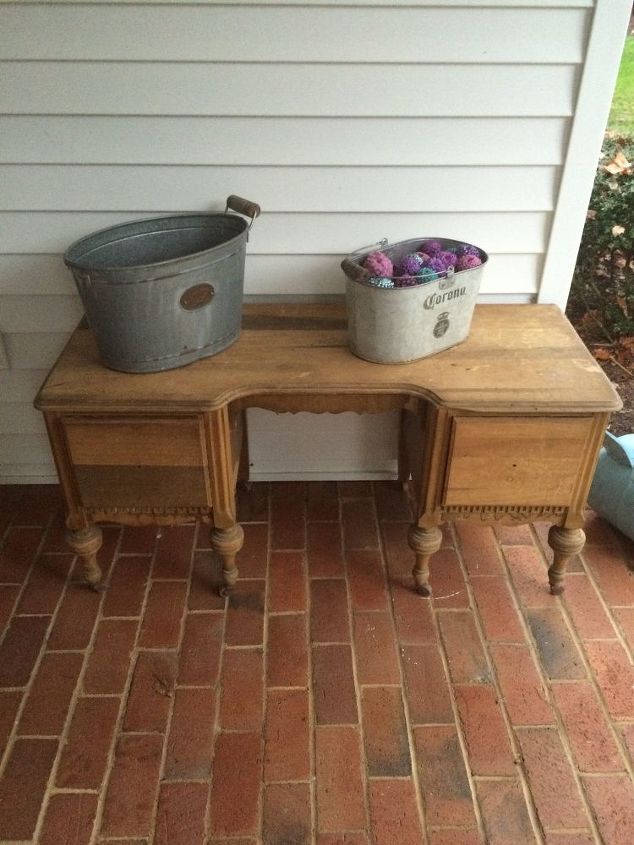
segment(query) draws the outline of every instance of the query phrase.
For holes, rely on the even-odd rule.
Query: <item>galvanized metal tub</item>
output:
[[[110,368],[126,372],[153,372],[172,369],[221,351],[237,340],[240,332],[246,246],[250,224],[244,217],[227,212],[232,209],[253,219],[261,212],[258,205],[233,196],[228,198],[225,213],[169,216],[125,223],[96,232],[73,243],[66,251],[64,260],[73,275],[103,363]]]
[[[462,342],[468,335],[482,276],[489,255],[478,247],[482,263],[478,267],[453,273],[447,276],[412,287],[381,288],[368,284],[369,273],[361,266],[369,253],[379,248],[391,257],[395,264],[407,254],[415,251],[423,240],[438,240],[445,251],[472,244],[451,239],[422,236],[389,245],[385,240],[370,249],[351,254],[340,264],[346,275],[346,296],[348,319],[348,338],[351,351],[360,358],[377,363],[406,363],[429,356]]]

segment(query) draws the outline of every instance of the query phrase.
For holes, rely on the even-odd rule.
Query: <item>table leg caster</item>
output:
[[[410,528],[408,535],[408,543],[416,556],[416,563],[412,571],[416,592],[423,597],[430,597],[432,592],[429,582],[429,559],[440,548],[442,541],[442,532],[438,527],[422,528],[415,525]]]
[[[81,558],[84,578],[88,586],[96,592],[102,592],[105,588],[102,582],[102,573],[97,560],[97,554],[102,544],[103,538],[101,529],[96,524],[79,530],[69,530],[66,535],[67,542],[71,549]]]

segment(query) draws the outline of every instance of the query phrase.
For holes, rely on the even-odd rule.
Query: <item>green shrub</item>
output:
[[[594,185],[573,278],[569,308],[573,320],[581,318],[584,312],[601,329],[602,340],[612,342],[621,337],[634,336],[634,139],[607,132]]]

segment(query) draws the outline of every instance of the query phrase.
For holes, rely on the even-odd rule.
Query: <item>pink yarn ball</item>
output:
[[[378,251],[370,254],[366,257],[363,263],[364,268],[368,270],[372,276],[383,277],[391,277],[393,274],[393,264],[389,257],[383,252]]]
[[[437,240],[429,240],[424,242],[419,246],[419,251],[424,252],[431,256],[433,256],[442,251],[442,244]]]
[[[474,268],[481,265],[481,259],[474,255],[470,254],[466,254],[459,257],[456,264],[456,270],[460,271]]]

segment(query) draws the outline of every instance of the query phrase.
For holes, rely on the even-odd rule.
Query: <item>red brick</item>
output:
[[[447,608],[469,608],[469,599],[463,574],[456,552],[451,548],[441,548],[431,559],[431,572],[432,600],[435,609],[439,610]]]
[[[464,686],[455,686],[456,702],[465,739],[469,763],[472,773],[476,775],[493,776],[512,775],[516,769],[509,740],[493,687],[488,685]]]
[[[624,766],[614,738],[604,716],[592,686],[589,682],[572,682],[551,685],[552,693],[563,720],[564,726],[577,768],[583,772],[606,772],[623,770]]]
[[[224,624],[224,615],[219,613],[190,613],[185,616],[185,622],[183,638],[180,653],[178,679],[179,685],[202,686],[212,686],[217,683],[220,665]]]
[[[634,788],[631,779],[626,776],[618,776],[604,777],[597,776],[583,778],[585,789],[604,845],[629,845],[634,839]]]
[[[362,772],[360,738],[356,728],[344,726],[332,727],[328,726],[315,728],[316,803],[317,807],[317,828],[319,832],[333,832],[364,829],[366,825],[364,802],[364,786]]]
[[[73,653],[45,653],[39,667],[27,698],[18,728],[18,735],[61,735],[64,726],[68,710],[83,662],[83,654]]]
[[[156,544],[158,532],[163,529],[153,525],[139,527],[124,527],[121,541],[120,550],[120,554],[153,554]]]
[[[358,481],[346,480],[338,482],[339,495],[341,499],[356,498],[368,498],[374,495],[373,487],[371,481]]]
[[[132,654],[136,637],[138,622],[134,620],[118,620],[107,619],[99,622],[93,649],[88,662],[83,684],[85,692],[91,694],[118,694],[123,693],[131,666]]]
[[[232,837],[228,839],[224,838],[217,838],[213,838],[208,840],[209,845],[261,845],[261,840],[257,840],[254,838],[236,838]],[[113,843],[113,845],[119,845],[119,843]]]
[[[607,603],[611,606],[634,606],[634,572],[629,569],[623,556],[608,548],[603,548],[588,546],[583,553],[585,561],[592,572]]]
[[[353,499],[342,501],[341,507],[345,549],[361,549],[368,548],[379,549],[378,527],[373,499]]]
[[[406,776],[411,774],[411,763],[407,727],[404,714],[401,687],[372,687],[363,689],[361,695],[361,708],[363,735],[368,772],[371,777],[389,777]]]
[[[468,574],[472,577],[482,575],[503,575],[504,569],[497,542],[491,526],[481,526],[465,521],[457,521],[454,526],[457,534],[463,558]]]
[[[528,610],[527,620],[536,643],[538,655],[546,675],[551,679],[565,679],[572,680],[586,677],[586,671],[576,644],[566,624],[559,606],[548,608]]]
[[[316,724],[344,724],[358,722],[356,698],[353,675],[351,647],[347,645],[327,645],[313,647],[313,689]]]
[[[99,789],[103,782],[119,710],[120,699],[112,697],[86,698],[78,699],[62,751],[56,779],[57,787],[76,789]]]
[[[553,599],[549,591],[548,577],[546,564],[536,547],[522,546],[511,547],[506,545],[503,550],[520,603],[525,607],[533,608],[548,607],[552,606]]]
[[[617,726],[620,733],[621,734],[632,763],[634,764],[634,723],[627,724],[622,724]]]
[[[264,695],[263,688],[263,654],[261,649],[225,649],[222,671],[221,692],[219,721],[221,729],[230,730],[255,731],[261,726],[263,718]]]
[[[487,640],[494,642],[525,643],[526,638],[506,577],[489,577],[473,578],[471,582],[475,597],[479,614]]]
[[[119,838],[115,839],[110,839],[98,838],[98,845],[148,845],[148,839],[139,839],[135,838],[133,839],[127,838],[123,839]],[[232,845],[238,845],[238,843],[232,843]]]
[[[43,536],[43,529],[34,527],[14,527],[9,529],[0,553],[0,583],[7,583],[22,584],[32,563]]]
[[[23,691],[14,691],[0,690],[0,760],[4,753],[8,740],[14,725],[15,717],[22,701]]]
[[[431,643],[435,642],[437,637],[433,614],[432,603],[428,600],[424,599],[415,592],[408,576],[408,583],[404,586],[397,584],[391,583],[391,588],[394,616],[396,624],[397,636],[400,643],[416,644]]]
[[[338,523],[309,523],[307,529],[307,558],[310,577],[344,577],[344,562],[342,546],[342,526]]]
[[[430,827],[453,825],[472,826],[476,825],[470,785],[455,725],[418,727],[414,731],[414,737],[419,777],[427,823]]]
[[[476,782],[476,792],[480,805],[486,836],[486,845],[537,845],[538,840],[533,831],[521,787],[517,780],[485,780]]]
[[[219,589],[222,583],[220,559],[210,551],[196,551],[193,558],[193,566],[188,603],[189,610],[225,610],[226,599],[219,595]]]
[[[48,642],[48,648],[52,650],[81,650],[87,648],[90,642],[102,595],[90,589],[85,584],[70,583],[67,588],[57,612],[55,620]]]
[[[388,594],[384,569],[380,553],[374,550],[349,550],[346,555],[347,567],[346,565],[352,607],[357,610],[386,610],[388,605]]]
[[[573,771],[556,728],[543,728],[522,728],[516,732],[532,795],[540,822],[544,828],[585,828],[588,824],[588,820],[577,785],[573,776]]]
[[[123,722],[124,731],[143,732],[165,732],[173,697],[177,670],[177,656],[175,652],[167,651],[140,651],[137,657]]]
[[[538,541],[538,546],[543,552],[548,567],[553,563],[554,554],[548,542],[548,537],[551,526],[551,523],[543,522],[538,522],[533,524]],[[567,565],[566,569],[568,573],[577,572],[582,572],[584,569],[580,556],[578,555],[572,557]]]
[[[16,600],[21,588],[17,585],[0,585],[0,638],[2,637],[6,628],[14,608]]]
[[[412,518],[411,512],[402,485],[399,481],[384,481],[382,482],[374,482],[374,489],[377,512],[379,520],[401,521],[410,522]]]
[[[161,783],[156,819],[155,835],[153,841],[154,845],[202,845],[205,841],[205,827],[207,802],[209,791],[209,785],[205,783]]]
[[[354,638],[359,684],[400,684],[401,680],[394,629],[390,615],[386,612],[356,612],[354,616]]]
[[[591,832],[587,832],[569,833],[565,832],[559,833],[544,832],[546,845],[595,845],[595,839]]]
[[[521,646],[497,644],[491,646],[491,653],[504,700],[508,711],[510,720],[513,725],[551,725],[555,723],[555,717],[547,698],[547,694],[531,653],[527,647]]]
[[[42,545],[42,552],[67,552],[68,548],[66,541],[66,527],[63,509],[60,508],[59,512],[54,516],[46,531],[44,541]]]
[[[441,631],[449,666],[451,678],[454,683],[485,683],[490,681],[491,674],[473,617],[471,612],[452,612],[438,614]]]
[[[156,579],[164,578],[169,579],[189,578],[192,562],[192,555],[196,528],[195,524],[190,525],[189,524],[161,528],[155,554],[152,577]]]
[[[62,506],[61,491],[59,485],[27,485],[20,487],[21,494],[18,508],[14,515],[14,524],[19,525],[46,525]]]
[[[258,834],[259,803],[262,772],[262,760],[261,733],[221,733],[216,740],[214,760],[214,777],[212,783],[210,810],[210,830],[212,837]]]
[[[210,689],[178,688],[175,693],[174,706],[167,745],[164,778],[181,780],[206,778],[210,776],[216,701],[214,691]]]
[[[375,845],[395,845],[394,833],[398,831],[398,845],[419,845],[423,841],[423,837],[414,787],[410,779],[404,780],[374,780],[370,782],[369,793],[369,805],[372,830]]]
[[[497,541],[501,545],[533,545],[535,541],[529,525],[509,525],[495,524],[493,527]]]
[[[39,556],[37,563],[31,570],[17,609],[17,614],[53,614],[56,608],[65,586],[74,557],[70,554],[44,554]]]
[[[268,524],[264,523],[243,524],[244,536],[243,546],[239,553],[238,562],[240,578],[265,578],[266,574],[268,558],[269,530]]]
[[[585,523],[583,527],[586,537],[586,545],[601,546],[608,546],[614,549],[620,549],[620,545],[616,530],[611,527],[609,523],[589,508],[587,508],[585,514]]]
[[[286,615],[270,615],[268,622],[268,637],[266,653],[267,660],[266,673],[266,682],[269,687],[307,686],[308,680],[308,638],[306,613]]]
[[[182,582],[165,582],[157,581],[152,583],[148,597],[139,638],[139,646],[147,648],[173,648],[178,647],[180,636],[182,619],[185,608],[187,585]]]
[[[566,578],[563,598],[579,636],[584,639],[605,638],[609,639],[615,637],[614,627],[607,614],[588,576],[583,573],[572,573]]]
[[[236,499],[237,517],[239,524],[252,523],[267,522],[269,518],[269,502],[270,484],[267,482],[239,482],[236,489]]]
[[[316,643],[350,642],[350,623],[348,609],[348,599],[345,579],[320,579],[311,581],[310,591],[311,597],[310,626],[310,634],[311,642]]]
[[[266,782],[300,780],[308,780],[310,776],[310,728],[308,691],[299,689],[277,689],[268,691],[265,728],[264,778]]]
[[[254,580],[238,581],[229,598],[225,634],[225,641],[228,646],[253,645],[259,645],[263,643],[264,621],[264,603],[265,585],[264,581]]]
[[[18,739],[13,746],[0,782],[0,840],[30,840],[33,835],[58,745],[57,739]]]
[[[323,482],[311,482],[308,486],[307,517],[309,521],[337,521],[339,518],[339,503],[337,482],[333,481],[327,481]]]
[[[434,644],[406,646],[401,649],[402,661],[405,678],[406,695],[412,724],[439,723],[453,723],[454,719],[447,679],[438,646]]]
[[[618,624],[623,635],[626,640],[631,652],[634,654],[634,607],[630,607],[628,608],[617,608],[613,610],[613,614],[618,623]]]
[[[294,845],[311,845],[311,821],[310,788],[308,783],[278,783],[266,785],[264,796],[263,823],[263,841],[267,843],[288,843]]]
[[[162,735],[122,735],[117,744],[115,758],[106,796],[101,827],[101,835],[114,837],[135,836],[147,836],[151,831],[154,813],[155,801],[158,789],[163,741]]]
[[[592,670],[596,678],[610,714],[614,719],[632,719],[632,691],[634,684],[634,669],[625,651],[619,642],[595,642],[586,642],[586,649]]]
[[[9,687],[22,687],[28,683],[41,649],[51,617],[28,617],[14,616],[0,648],[0,686]]]
[[[269,612],[303,611],[307,609],[307,576],[306,565],[303,552],[273,551],[270,556],[269,571]]]
[[[119,556],[115,562],[111,573],[109,585],[104,598],[103,611],[103,616],[137,617],[141,615],[151,564],[151,556]]]
[[[363,832],[344,832],[342,833],[322,833],[317,835],[317,845],[369,845],[367,833]]]
[[[408,527],[402,523],[391,523],[387,522],[380,525],[380,529],[383,540],[389,577],[390,588],[393,589],[393,584],[398,583],[413,589],[412,571],[415,561],[414,555],[407,542]]]
[[[41,845],[90,845],[93,827],[97,806],[97,795],[84,793],[66,794],[54,794],[49,802],[38,842]]]
[[[276,499],[274,495],[271,502],[271,549],[278,550],[289,550],[304,549],[306,542],[306,505],[304,500],[299,498],[293,499]]]
[[[429,845],[481,845],[481,839],[479,833],[476,829],[450,829],[438,829],[430,831],[428,837],[429,841]]]

